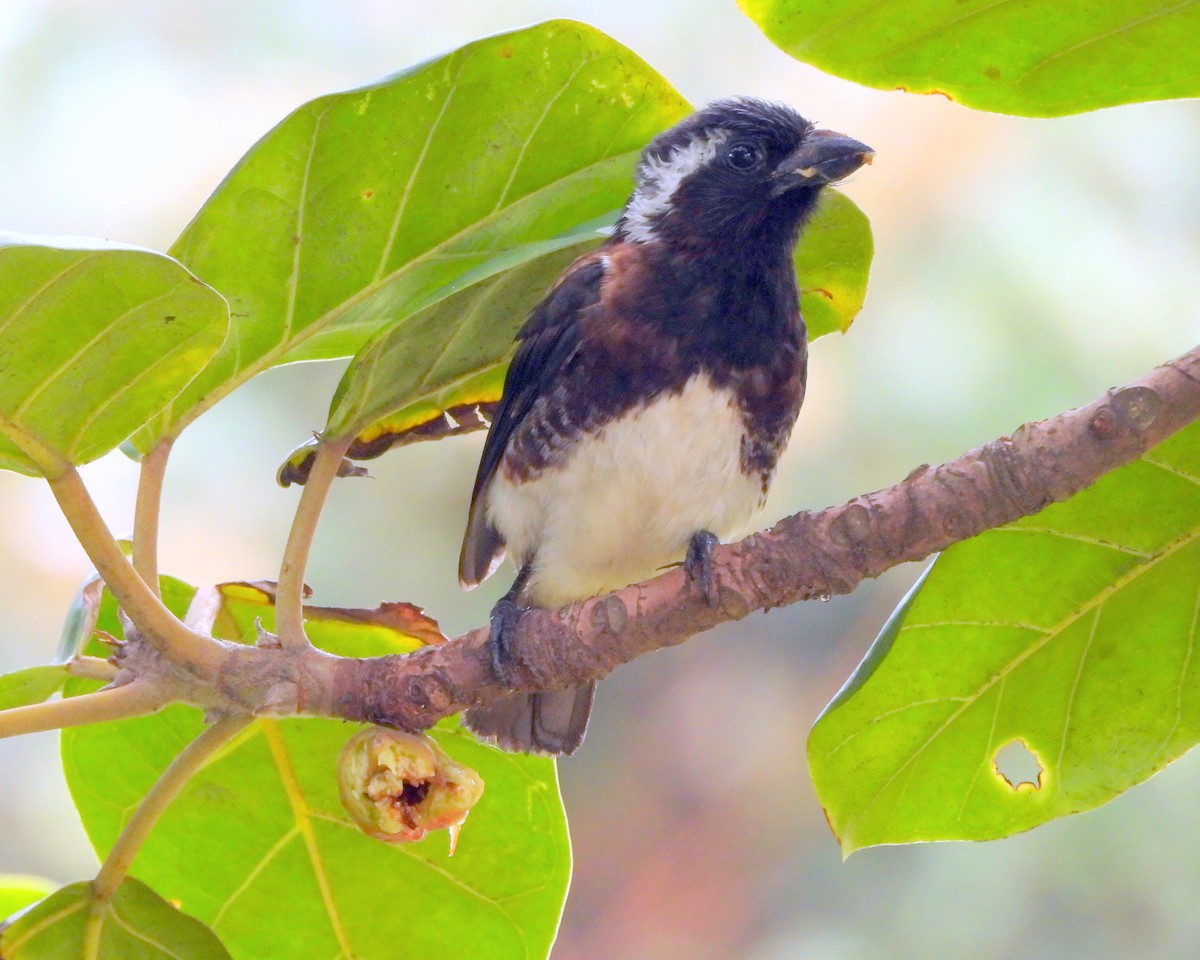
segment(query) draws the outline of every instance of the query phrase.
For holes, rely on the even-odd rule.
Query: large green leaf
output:
[[[535,958],[547,956],[556,931],[570,873],[570,848],[552,760],[505,754],[477,742],[453,720],[441,724],[434,734],[453,759],[477,769],[486,783],[485,795],[469,816],[452,859],[444,833],[411,845],[389,846],[360,834],[342,809],[335,778],[338,752],[357,727],[334,720],[258,720],[219,754],[185,788],[160,821],[134,864],[134,874],[211,926],[236,958],[391,960],[396,955]],[[90,839],[102,854],[110,848],[129,813],[168,763],[203,727],[199,711],[177,705],[155,716],[63,731],[63,759],[68,781]],[[355,655],[406,651],[418,644],[406,632],[431,633],[414,611],[384,610],[377,616],[361,611],[308,611],[313,640],[335,652]],[[252,637],[257,619],[270,629],[273,611],[262,588],[244,584],[221,587],[216,633]],[[191,590],[164,580],[164,593],[172,609],[186,607]],[[100,617],[100,629],[118,630],[108,597]]]
[[[335,393],[327,427],[331,437],[357,433],[364,444],[386,431],[402,432],[453,407],[497,400],[517,329],[566,265],[597,242],[590,230],[572,245],[526,261],[521,266],[477,283],[398,324],[390,325],[369,341],[355,357]],[[869,222],[846,196],[830,191],[807,228],[795,258],[803,287],[802,308],[812,336],[848,329],[865,298],[872,248]]]
[[[84,463],[110,451],[162,409],[212,357],[227,335],[228,309],[223,298],[166,255],[102,240],[0,234],[0,468],[36,475],[58,475],[70,464]]]
[[[652,135],[682,115],[686,104],[663,79],[630,51],[585,24],[554,21],[473,43],[372,86],[320,98],[299,109],[263,138],[227,177],[172,248],[177,257],[230,297],[235,322],[229,344],[165,415],[135,439],[143,451],[163,434],[173,433],[247,378],[278,362],[351,355],[374,330],[447,296],[467,273],[478,279],[512,265],[510,251],[548,240],[621,206],[636,153]]]
[[[355,433],[360,443],[371,444],[384,434],[400,435],[454,407],[497,401],[516,329],[566,265],[598,241],[594,230],[572,246],[549,253],[468,288],[413,316],[407,323],[390,327],[370,341],[355,357],[334,395],[327,430],[332,437]]]
[[[1098,806],[1161,769],[1200,740],[1200,659],[1193,654],[1200,635],[1200,424],[1195,424],[1067,502],[954,547],[940,557],[922,588],[883,633],[857,673],[819,719],[810,736],[809,754],[815,786],[845,853],[873,844],[942,839],[988,839],[1026,830],[1047,820]],[[1009,766],[1023,755],[1031,772],[1014,774]]]
[[[133,879],[125,879],[102,914],[98,942],[94,952],[85,952],[85,925],[92,903],[91,884],[78,882],[62,888],[30,909],[0,933],[0,954],[7,960],[230,960],[230,956],[210,929],[166,902],[145,884]]]
[[[356,436],[348,455],[354,460],[377,456],[393,445],[486,426],[487,418],[470,419],[471,410],[497,402],[517,329],[567,263],[598,241],[590,229],[575,238],[575,244],[528,259],[518,267],[476,283],[401,322],[381,329],[356,355],[335,393],[327,427],[328,436]],[[805,231],[794,258],[802,287],[802,309],[812,337],[848,329],[864,302],[873,248],[869,221],[846,196],[829,190]],[[305,478],[314,451],[311,443],[294,452],[280,472],[284,482]],[[445,412],[451,412],[451,423],[440,424]]]
[[[1195,54],[1200,31],[1200,5],[1172,0],[1025,0],[1018,3],[984,0],[835,0],[817,3],[802,0],[738,0],[741,7],[777,45],[795,57],[839,76],[882,89],[900,88],[915,93],[940,93],[973,108],[1030,116],[1057,116],[1125,103],[1200,95],[1200,61]]]

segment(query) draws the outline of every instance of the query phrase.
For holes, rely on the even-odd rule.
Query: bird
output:
[[[491,611],[490,651],[501,681],[510,658],[507,641],[526,607],[554,608],[626,586],[681,562],[711,602],[719,602],[709,555],[715,543],[742,535],[763,503],[805,395],[807,342],[792,251],[825,186],[844,179],[874,157],[870,147],[846,135],[818,127],[785,103],[738,97],[715,101],[657,136],[640,153],[632,192],[606,242],[569,265],[522,325],[479,462],[460,558],[459,583],[469,590],[491,575],[508,553],[518,571],[512,586]],[[506,693],[464,711],[465,726],[507,751],[570,755],[583,741],[596,687],[593,682],[563,690]]]

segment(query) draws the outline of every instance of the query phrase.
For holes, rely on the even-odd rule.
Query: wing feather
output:
[[[531,315],[517,335],[519,345],[507,372],[501,399],[486,439],[473,491],[469,517],[460,556],[459,581],[464,588],[471,589],[492,574],[504,557],[505,542],[502,536],[488,521],[486,515],[487,489],[501,463],[514,435],[537,401],[551,390],[561,371],[577,353],[583,334],[582,312],[599,303],[607,259],[600,250],[575,260]]]

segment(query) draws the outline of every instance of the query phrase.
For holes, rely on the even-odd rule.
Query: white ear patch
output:
[[[726,130],[715,130],[674,150],[664,159],[649,157],[640,164],[636,175],[637,187],[625,210],[622,225],[626,238],[639,242],[650,242],[658,239],[655,229],[655,220],[669,209],[670,201],[681,182],[713,159],[731,134]]]

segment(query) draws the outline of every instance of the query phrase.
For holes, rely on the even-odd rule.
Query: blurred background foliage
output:
[[[370,81],[482,35],[552,16],[585,19],[636,50],[695,103],[735,93],[778,98],[878,149],[878,161],[845,188],[872,220],[877,258],[865,310],[849,334],[815,344],[809,398],[763,519],[830,504],[897,480],[920,462],[939,462],[1019,425],[1080,403],[1195,344],[1200,326],[1194,304],[1200,186],[1190,164],[1200,147],[1200,106],[1195,101],[1136,105],[1047,122],[966,111],[942,98],[871,91],[824,75],[778,52],[728,0],[507,0],[503,3],[360,0],[212,0],[202,5],[129,0],[6,0],[0,7],[0,226],[25,232],[93,234],[164,250],[243,151],[290,110],[311,97]],[[1061,958],[1178,957],[1193,953],[1200,931],[1193,893],[1200,883],[1200,840],[1195,811],[1200,762],[1192,755],[1107,807],[1001,843],[929,845],[864,851],[843,865],[807,779],[805,733],[919,570],[900,568],[848,597],[762,614],[624,668],[604,684],[586,750],[560,766],[576,851],[576,875],[555,957],[670,960],[1044,955]],[[164,513],[163,570],[197,583],[273,577],[297,492],[274,486],[277,462],[322,422],[341,364],[303,365],[270,372],[202,417],[177,444]],[[367,605],[386,599],[420,602],[453,634],[480,623],[508,578],[465,596],[455,586],[455,562],[481,436],[404,449],[370,465],[375,479],[339,483],[322,526],[309,576],[321,604]],[[0,473],[1,670],[47,661],[86,562],[42,484]],[[3,794],[0,872],[42,873],[63,883],[91,873],[95,864],[63,785],[52,734],[0,743]],[[136,467],[116,454],[83,471],[115,531],[130,529]]]

